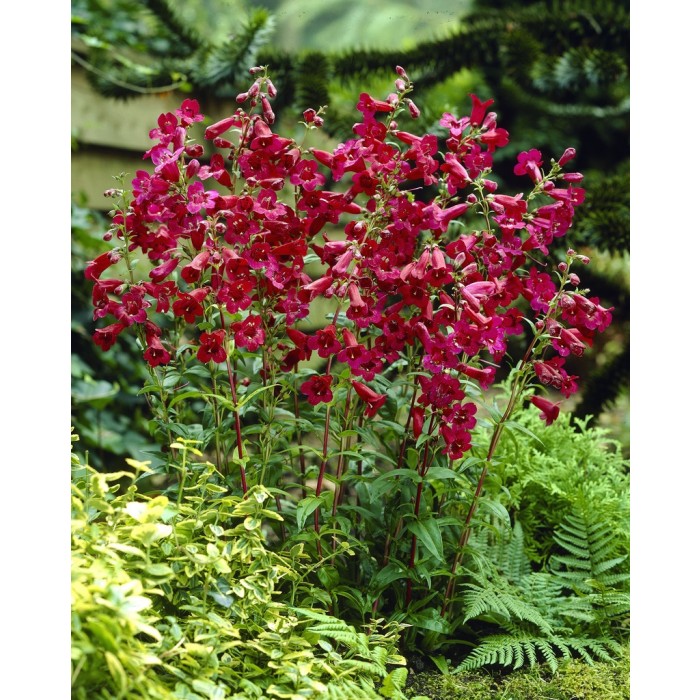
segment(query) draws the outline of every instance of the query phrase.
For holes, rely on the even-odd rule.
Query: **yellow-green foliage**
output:
[[[271,496],[261,488],[252,488],[245,499],[227,495],[226,489],[212,482],[213,466],[206,464],[192,470],[194,483],[187,484],[179,507],[163,496],[147,498],[137,493],[132,473],[101,474],[73,459],[72,522],[72,687],[75,700],[108,698],[212,700],[350,698],[402,697],[396,674],[389,679],[387,666],[406,664],[396,649],[400,626],[375,623],[371,629],[358,630],[312,606],[326,594],[305,583],[296,560],[303,557],[303,546],[288,555],[273,554],[265,545],[264,522],[281,517],[264,506]],[[125,489],[118,487],[126,478],[133,483]],[[132,461],[134,468],[146,466]]]

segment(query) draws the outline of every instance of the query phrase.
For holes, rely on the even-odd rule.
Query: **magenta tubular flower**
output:
[[[226,351],[223,346],[225,338],[225,334],[224,330],[218,330],[211,333],[202,333],[199,338],[200,346],[197,352],[197,358],[204,363],[210,361],[220,363],[226,361]]]
[[[158,128],[154,129],[149,132],[149,136],[151,139],[158,140],[162,145],[166,145],[173,140],[178,123],[177,117],[171,113],[160,114],[157,120]]]
[[[308,338],[307,347],[311,350],[316,350],[321,358],[327,358],[341,350],[342,347],[336,336],[336,328],[333,324],[319,330],[314,335]]]
[[[331,387],[332,377],[329,375],[315,375],[301,385],[300,390],[308,399],[309,403],[313,406],[319,403],[328,403],[332,401],[333,397]]]
[[[262,317],[255,315],[250,315],[243,321],[233,324],[234,336],[235,343],[239,347],[245,347],[248,351],[253,352],[259,348],[265,341],[265,333],[262,327]]]
[[[495,367],[479,368],[468,366],[463,370],[467,376],[478,381],[483,390],[487,390],[494,381],[496,371]]]
[[[543,178],[539,167],[543,164],[541,151],[532,148],[531,150],[522,152],[518,155],[518,161],[514,168],[515,175],[527,175],[535,182],[540,182]]]
[[[149,271],[149,276],[154,283],[158,283],[161,282],[172,273],[179,263],[179,259],[174,257]]]
[[[440,433],[445,441],[445,447],[441,452],[447,455],[450,460],[456,460],[461,458],[471,447],[471,435],[467,430],[462,429],[458,426],[452,427],[446,424],[442,424],[440,428]]]
[[[421,434],[423,429],[425,417],[425,409],[420,407],[414,406],[411,410],[411,417],[412,433],[416,441]]]
[[[374,416],[385,402],[387,397],[386,395],[379,394],[363,384],[352,379],[351,383],[356,392],[363,402],[367,404],[364,414],[366,417],[370,417]]]
[[[483,102],[481,102],[479,98],[473,94],[469,94],[472,101],[472,110],[468,121],[474,126],[480,126],[482,123],[486,114],[486,109],[495,102],[493,99],[489,99]]]
[[[188,200],[187,209],[190,213],[195,214],[199,213],[202,208],[206,210],[215,208],[217,199],[220,194],[215,190],[204,191],[204,188],[201,182],[195,182],[188,187],[187,196]]]
[[[86,279],[96,282],[103,272],[112,265],[118,262],[121,258],[121,254],[117,250],[113,250],[101,254],[96,258],[87,264],[84,273]]]
[[[200,109],[198,101],[194,99],[185,99],[180,108],[176,110],[176,114],[180,119],[181,124],[184,126],[188,126],[196,122],[202,121],[204,117],[200,112]]]
[[[209,288],[206,287],[202,288],[198,288],[189,293],[177,292],[178,299],[174,302],[172,307],[175,315],[184,317],[185,321],[189,323],[195,323],[196,318],[203,315],[204,311],[202,302],[209,292]]]
[[[114,309],[114,315],[118,321],[128,326],[138,324],[145,323],[147,319],[147,310],[152,304],[144,299],[144,289],[141,287],[133,287],[130,291],[125,293],[121,299],[121,304]]]
[[[221,135],[230,129],[233,125],[241,126],[241,122],[239,118],[235,116],[230,116],[219,121],[206,128],[204,136],[207,140],[211,140]]]
[[[531,403],[537,407],[541,412],[539,417],[546,421],[546,425],[551,425],[554,420],[558,417],[560,411],[558,403],[554,403],[542,397],[534,395],[530,400]]]
[[[210,259],[211,255],[210,251],[202,251],[187,265],[183,267],[180,274],[183,280],[189,284],[192,284],[198,280]]]
[[[392,105],[387,102],[374,99],[367,93],[361,93],[356,108],[364,114],[362,115],[372,115],[376,112],[390,112],[394,109]]]
[[[123,331],[126,326],[121,323],[115,323],[99,329],[94,332],[92,337],[94,342],[104,351],[106,351],[113,346],[116,342],[118,335]]]
[[[549,360],[533,362],[533,366],[538,378],[543,385],[550,386],[560,391],[567,398],[577,391],[578,387],[575,381],[579,377],[574,375],[570,375],[563,369],[564,357],[557,356]]]
[[[312,160],[301,159],[293,166],[289,180],[291,184],[300,186],[305,190],[310,191],[324,184],[325,178],[323,174],[318,172],[318,165],[316,161]]]
[[[169,363],[171,356],[169,352],[165,350],[163,345],[157,336],[153,335],[148,340],[148,345],[146,350],[143,355],[146,360],[151,367],[155,367],[159,365],[165,365]]]

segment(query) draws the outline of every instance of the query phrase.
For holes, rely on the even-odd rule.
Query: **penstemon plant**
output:
[[[123,331],[135,332],[153,379],[144,389],[154,413],[154,424],[166,446],[176,438],[197,439],[232,490],[245,495],[253,485],[273,493],[282,521],[269,535],[271,546],[308,549],[317,562],[318,577],[336,608],[341,600],[363,619],[385,612],[431,631],[450,631],[452,603],[478,505],[501,438],[517,408],[529,399],[549,425],[559,414],[559,404],[532,390],[539,384],[571,396],[578,379],[563,368],[568,355],[579,356],[611,322],[611,312],[583,288],[573,266],[590,262],[572,249],[552,263],[549,247],[559,248],[584,197],[581,174],[563,169],[576,155],[571,147],[547,166],[536,148],[519,154],[514,169],[530,190],[516,195],[501,194],[491,176],[494,152],[508,143],[508,132],[497,124],[491,101],[472,97],[468,116],[443,115],[436,133],[417,134],[399,127],[399,118],[419,118],[408,75],[397,65],[396,91],[381,100],[362,92],[353,136],[329,153],[273,131],[275,88],[265,66],[251,68],[252,86],[237,97],[237,111],[204,130],[207,147],[193,139],[192,126],[204,120],[196,100],[187,98],[175,113],[162,114],[150,134],[155,144],[146,154],[155,167],[137,171],[130,188],[108,191],[117,203],[106,238],[115,245],[87,265],[86,275],[93,283],[94,318],[113,321],[95,331],[94,342],[107,351]],[[483,413],[493,426],[489,445],[471,445],[478,407],[500,368],[509,369],[507,403]],[[307,133],[323,127],[323,108],[305,110],[301,122]],[[508,341],[521,338],[526,349],[518,361],[507,364]],[[181,498],[188,475],[173,454],[171,467],[180,479],[174,491]],[[314,307],[327,313],[323,327],[309,325]]]

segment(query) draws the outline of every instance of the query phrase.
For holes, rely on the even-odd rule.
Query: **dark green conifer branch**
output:
[[[200,60],[192,62],[191,79],[194,85],[200,86],[208,92],[213,90],[220,96],[233,97],[249,79],[248,69],[256,63],[260,49],[268,42],[274,26],[274,21],[265,9],[253,10],[237,34],[224,43],[209,49],[204,48],[200,50]]]
[[[175,44],[176,47],[178,42],[189,54],[207,47],[204,39],[196,34],[191,28],[181,21],[176,12],[174,12],[168,0],[144,0],[144,3],[150,11],[178,41]]]

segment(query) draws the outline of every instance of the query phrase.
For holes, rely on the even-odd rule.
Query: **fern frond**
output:
[[[523,599],[517,590],[500,577],[493,582],[483,577],[477,577],[477,583],[469,583],[463,584],[462,588],[466,590],[462,599],[465,607],[464,616],[464,622],[477,618],[502,618],[507,621],[514,619],[531,622],[543,633],[550,633],[552,629],[551,625],[536,607]]]
[[[607,661],[612,660],[611,651],[616,655],[621,653],[621,646],[610,637],[596,638],[561,637],[556,635],[538,636],[525,632],[516,632],[505,635],[493,635],[485,638],[475,650],[456,667],[455,673],[472,670],[491,665],[518,668],[522,666],[526,657],[531,667],[535,666],[541,658],[554,673],[559,668],[559,659],[577,656],[592,665],[596,660]]]
[[[502,537],[497,546],[491,548],[493,561],[507,579],[516,585],[531,573],[531,564],[525,552],[525,545],[524,532],[520,521],[515,521],[509,537]]]

